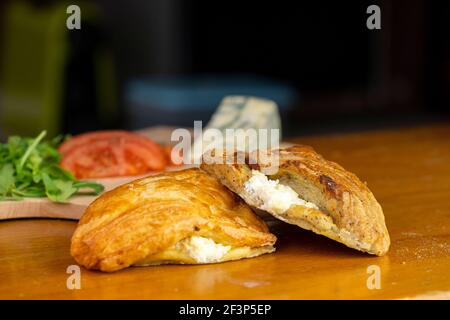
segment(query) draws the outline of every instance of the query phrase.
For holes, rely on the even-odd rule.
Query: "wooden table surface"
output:
[[[227,263],[198,266],[168,266],[132,268],[110,274],[81,270],[81,289],[70,290],[66,288],[67,267],[76,263],[69,254],[70,238],[76,226],[74,221],[36,219],[4,221],[0,223],[0,298],[111,299],[270,299],[425,298],[450,298],[450,125],[339,135],[301,138],[295,141],[311,145],[327,158],[338,162],[367,182],[384,209],[387,224],[392,240],[390,252],[385,257],[374,257],[361,253],[297,227],[280,223],[273,226],[273,232],[278,235],[277,252],[256,258]],[[366,284],[369,276],[367,269],[371,265],[380,266],[381,289],[368,289]]]

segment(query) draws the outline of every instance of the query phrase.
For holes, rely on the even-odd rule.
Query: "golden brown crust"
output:
[[[198,169],[188,169],[144,178],[121,186],[102,195],[88,207],[80,220],[72,239],[71,253],[78,263],[90,269],[99,269],[103,271],[115,271],[129,266],[174,245],[181,240],[194,235],[209,238],[224,245],[258,247],[275,244],[276,237],[268,231],[267,226],[242,200],[220,184],[217,180]]]
[[[319,210],[296,205],[291,206],[285,213],[281,215],[274,212],[269,213],[284,221],[329,237],[350,247],[376,255],[383,255],[388,251],[390,243],[389,235],[385,224],[383,212],[381,207],[367,186],[354,175],[335,163],[324,159],[310,147],[297,145],[292,147],[274,151],[279,153],[279,169],[277,173],[267,175],[271,179],[278,179],[280,183],[289,186],[297,192],[301,198],[318,206]],[[251,169],[259,170],[264,173],[266,166],[257,161],[254,153],[247,156],[247,163],[257,163],[252,165],[244,164],[237,165],[215,164],[202,164],[201,168],[216,177],[229,188],[241,196],[251,205],[245,196],[244,185],[251,175]]]

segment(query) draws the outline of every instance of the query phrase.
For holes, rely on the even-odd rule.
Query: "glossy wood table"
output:
[[[295,141],[312,145],[327,158],[338,162],[361,177],[370,187],[383,207],[392,242],[390,253],[384,257],[374,257],[352,250],[332,241],[296,227],[279,223],[271,227],[279,238],[276,253],[252,259],[213,265],[193,266],[165,266],[141,268],[131,268],[111,274],[81,270],[81,289],[69,290],[66,286],[68,266],[75,264],[69,253],[69,242],[77,222],[58,220],[17,220],[0,222],[0,298],[113,299],[117,298],[134,299],[277,299],[418,298],[450,298],[450,126],[440,126],[329,136],[300,138]],[[381,289],[367,288],[368,268],[371,264],[380,267]]]

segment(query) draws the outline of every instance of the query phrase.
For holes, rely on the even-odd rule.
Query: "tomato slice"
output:
[[[148,148],[159,152],[159,146],[154,142],[148,138],[142,135],[123,130],[106,130],[104,131],[99,131],[84,133],[73,137],[64,143],[59,147],[59,151],[63,154],[76,147],[85,145],[92,141],[103,140],[126,139],[137,141],[143,144]]]
[[[137,175],[152,171],[163,170],[167,164],[167,160],[164,152],[161,147],[151,140],[143,136],[125,131],[104,131],[83,134],[76,136],[62,144],[59,149],[63,156],[61,163],[62,167],[70,171],[79,179],[88,178],[97,178],[119,176]]]

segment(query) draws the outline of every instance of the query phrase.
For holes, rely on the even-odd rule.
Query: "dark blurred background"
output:
[[[89,130],[112,128],[136,129],[156,125],[192,126],[193,120],[208,120],[225,94],[244,94],[262,96],[275,100],[280,108],[285,136],[317,133],[351,131],[445,121],[450,115],[450,2],[417,0],[367,1],[207,1],[160,0],[96,1],[30,1],[0,1],[0,134],[35,134],[45,128],[53,134],[61,132],[77,133]],[[382,30],[370,30],[366,27],[367,7],[375,3],[381,7]],[[66,24],[68,4],[76,4],[81,8],[82,30],[67,30]]]

